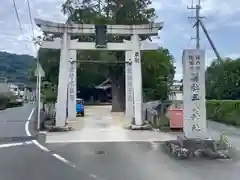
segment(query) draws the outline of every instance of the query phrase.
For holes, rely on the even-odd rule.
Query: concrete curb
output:
[[[133,125],[131,124],[129,125],[125,128],[132,130],[152,130],[152,126],[148,124],[140,126],[136,125]]]
[[[41,144],[43,145],[46,144],[46,132],[44,131],[40,131],[39,133],[38,131],[37,137],[37,141]]]

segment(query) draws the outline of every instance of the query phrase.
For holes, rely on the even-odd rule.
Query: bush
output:
[[[8,108],[18,107],[23,105],[23,102],[13,101],[9,101],[7,105],[7,109]]]
[[[222,123],[236,126],[240,126],[240,100],[208,100],[206,106],[207,104],[207,119],[213,120]]]
[[[51,103],[55,103],[57,99],[57,92],[50,88],[46,89],[44,89],[42,93],[42,97],[41,95],[43,103],[46,104]]]
[[[9,97],[1,94],[0,97],[0,110],[6,109],[7,107],[8,102],[9,104],[10,98]]]

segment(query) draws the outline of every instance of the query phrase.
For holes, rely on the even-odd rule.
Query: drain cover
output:
[[[95,150],[95,154],[101,155],[106,153],[106,151],[100,150],[96,151]]]

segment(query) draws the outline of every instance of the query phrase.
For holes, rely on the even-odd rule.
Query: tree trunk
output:
[[[125,70],[124,72],[125,66],[121,65],[116,65],[114,69],[113,67],[111,74],[110,72],[110,76],[112,83],[112,112],[124,112],[125,110]],[[116,52],[116,60],[119,61],[123,60],[124,58],[124,53],[122,52]]]
[[[125,84],[124,79],[120,78],[119,79],[113,78],[111,78],[112,82],[112,112],[124,112],[125,110]]]

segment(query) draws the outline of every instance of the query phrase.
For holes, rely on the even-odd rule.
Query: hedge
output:
[[[10,100],[11,99],[7,96],[2,94],[0,94],[0,110],[3,110],[7,108],[7,105]]]
[[[18,107],[23,105],[23,102],[13,101],[9,101],[7,105],[7,109],[8,108]]]
[[[240,126],[240,100],[208,100],[207,103],[207,119],[215,121],[222,123],[236,126]]]
[[[23,102],[21,102],[15,101],[17,100],[13,97],[8,96],[0,94],[0,110],[3,110],[7,108],[18,107],[23,105]]]

